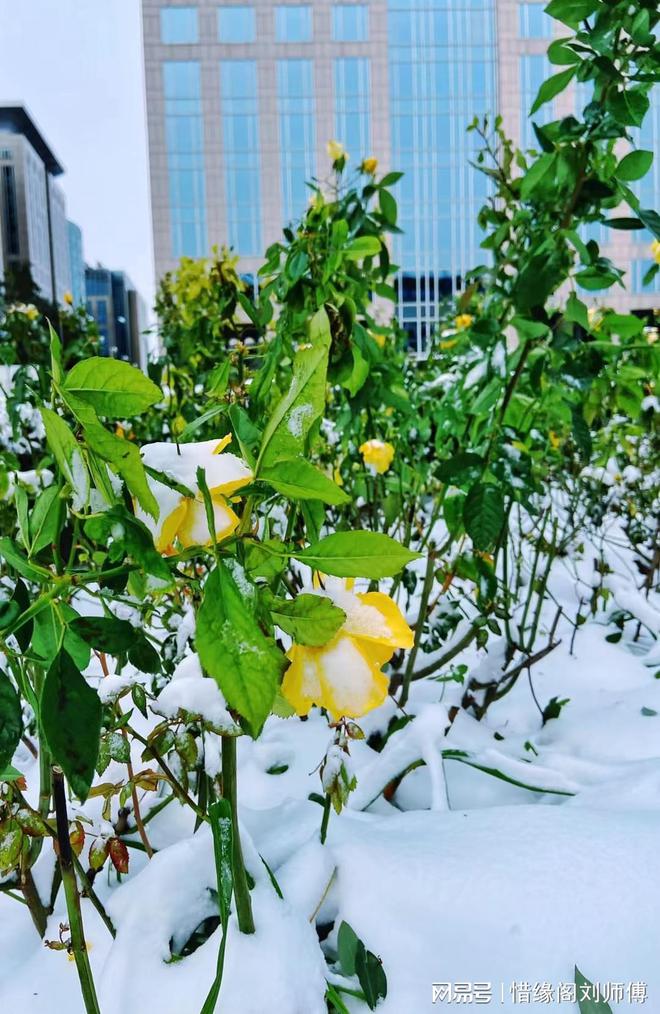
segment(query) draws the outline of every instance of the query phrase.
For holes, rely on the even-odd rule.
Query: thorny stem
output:
[[[231,804],[233,843],[233,877],[237,919],[240,931],[247,934],[255,933],[255,929],[250,896],[241,845],[237,807],[236,748],[236,736],[222,736],[222,770],[223,796]]]
[[[63,772],[59,767],[53,767],[53,794],[55,807],[60,866],[64,888],[71,936],[71,947],[76,965],[84,1003],[87,1014],[100,1014],[85,938],[81,908],[70,840]]]
[[[399,706],[404,707],[407,702],[416,659],[427,615],[428,604],[435,576],[435,550],[433,546],[428,553],[426,571],[421,595],[417,622],[415,628],[414,643],[409,655],[403,679],[401,695],[399,701]]]

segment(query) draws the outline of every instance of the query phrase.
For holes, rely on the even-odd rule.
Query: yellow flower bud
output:
[[[474,319],[472,315],[467,313],[463,313],[456,316],[455,321],[455,327],[459,330],[463,330],[469,328],[472,324]]]
[[[378,474],[383,474],[390,468],[395,452],[392,444],[377,439],[373,439],[364,443],[360,446],[359,450],[363,457],[365,465]]]
[[[366,173],[370,175],[375,175],[378,165],[378,160],[374,157],[370,157],[363,160],[360,167],[362,172]]]
[[[346,160],[348,159],[348,155],[342,143],[335,140],[329,140],[326,146],[327,153],[333,163],[334,163],[342,159]]]

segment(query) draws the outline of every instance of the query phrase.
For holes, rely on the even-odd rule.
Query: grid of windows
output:
[[[334,59],[334,128],[335,136],[345,147],[357,164],[371,153],[370,102],[370,64],[368,58],[354,57]]]
[[[281,190],[284,221],[289,222],[304,209],[308,192],[305,184],[315,173],[315,121],[313,76],[313,62],[302,58],[277,61],[277,88],[279,136],[281,159]]]
[[[368,40],[368,6],[364,4],[344,4],[332,6],[332,36],[334,41],[345,42],[359,42]]]
[[[258,106],[257,65],[255,60],[228,60],[221,63],[221,101],[224,151],[227,222],[229,243],[243,256],[258,255],[261,251],[261,213],[259,171],[259,129]]]
[[[198,17],[197,7],[171,7],[161,8],[160,13],[161,42],[165,44],[193,44],[199,42]]]
[[[541,3],[520,3],[519,8],[519,34],[522,39],[548,39],[553,37],[553,19],[545,13],[545,5]]]
[[[198,257],[206,254],[207,244],[203,123],[201,99],[201,83],[200,64],[195,61],[165,61],[163,65],[165,108],[165,125],[168,171],[172,258],[178,259],[182,256]]]
[[[220,42],[230,44],[251,43],[255,41],[256,35],[255,8],[248,6],[232,6],[218,8],[218,38]]]
[[[437,317],[439,301],[462,286],[465,273],[483,260],[476,215],[488,191],[487,179],[468,164],[476,156],[477,141],[465,129],[470,120],[495,108],[495,0],[468,0],[450,5],[442,0],[388,0],[388,43],[390,70],[391,164],[406,174],[397,185],[399,224],[404,233],[395,237],[393,258],[402,268],[398,281],[400,321],[409,334],[412,348],[421,354]]]
[[[312,6],[302,6],[284,5],[275,7],[275,28],[276,42],[307,42],[312,40]]]
[[[522,54],[519,59],[520,89],[520,145],[523,150],[530,148],[538,149],[539,145],[532,124],[532,120],[540,125],[551,122],[554,117],[554,105],[552,101],[546,103],[531,117],[529,113],[541,85],[553,71],[545,53],[539,54]]]

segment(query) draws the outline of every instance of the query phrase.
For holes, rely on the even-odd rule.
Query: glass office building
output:
[[[403,234],[393,239],[393,261],[399,265],[397,314],[414,350],[422,353],[444,297],[462,290],[468,270],[485,259],[475,215],[487,194],[487,179],[469,165],[476,153],[475,136],[465,129],[474,116],[501,113],[508,133],[525,149],[538,145],[528,111],[542,80],[552,72],[546,56],[549,41],[562,30],[544,12],[545,3],[511,0],[317,0],[298,2],[206,0],[183,4],[176,0],[142,0],[156,271],[159,277],[183,256],[201,256],[224,242],[240,253],[243,273],[256,275],[265,247],[279,237],[282,227],[302,214],[309,197],[308,178],[326,179],[330,167],[325,145],[332,138],[344,143],[354,168],[366,155],[378,158],[380,171],[401,170],[405,174],[395,188]],[[628,268],[640,288],[649,239],[637,234],[603,235],[606,253]],[[535,118],[538,124],[572,112],[582,97],[573,90],[544,107]],[[658,109],[649,120],[647,148],[657,147]],[[660,185],[657,176],[645,183],[649,206],[655,206]],[[608,300],[625,310],[632,296],[624,292],[608,293]]]

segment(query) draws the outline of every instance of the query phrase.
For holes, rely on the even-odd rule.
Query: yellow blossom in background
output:
[[[588,322],[590,330],[597,331],[600,327],[602,322],[603,314],[600,308],[591,306],[587,310]]]
[[[30,304],[25,307],[24,312],[30,321],[34,321],[38,319],[40,314],[37,308],[34,305]]]
[[[448,340],[444,340],[439,343],[439,348],[444,351],[450,349],[456,345],[459,339],[450,339]]]
[[[342,143],[335,140],[329,140],[326,146],[327,153],[333,163],[343,159],[348,159],[348,155]]]
[[[364,443],[360,446],[359,450],[363,457],[365,464],[378,474],[383,474],[388,470],[393,460],[395,451],[392,444],[376,439],[372,439]]]
[[[549,434],[549,439],[552,447],[555,449],[559,448],[560,444],[560,439],[554,431],[550,429]]]
[[[378,160],[374,157],[370,157],[363,160],[360,167],[362,172],[372,175],[375,175],[378,165]]]
[[[324,588],[311,592],[328,598],[345,613],[346,618],[338,632],[325,645],[314,647],[294,644],[287,653],[290,663],[282,684],[282,694],[298,715],[306,715],[313,705],[326,708],[335,720],[341,717],[358,718],[383,703],[387,696],[390,680],[381,670],[397,648],[411,648],[414,641],[413,633],[396,603],[381,592],[354,593],[347,583],[335,578],[326,578]]]
[[[386,343],[386,339],[385,335],[376,332],[370,331],[369,334],[373,341],[377,344],[379,348],[383,349]]]
[[[474,319],[472,315],[467,313],[463,313],[456,316],[455,321],[455,327],[460,330],[469,328],[472,324]]]
[[[333,473],[333,479],[336,485],[343,486],[344,482],[339,467],[335,466]]]
[[[658,264],[660,264],[660,240],[652,240],[651,247],[652,254],[654,261]]]
[[[66,291],[63,295],[63,301],[69,306],[73,305],[73,296],[70,291]]]
[[[145,466],[164,473],[175,482],[187,488],[194,496],[187,496],[148,475],[149,484],[159,507],[159,517],[156,523],[136,504],[135,515],[145,523],[152,533],[157,550],[162,553],[171,553],[177,540],[184,549],[195,545],[209,545],[211,541],[203,498],[197,482],[197,468],[203,468],[213,505],[215,529],[218,541],[231,535],[240,521],[227,501],[235,492],[251,481],[253,473],[241,459],[230,453],[222,453],[232,438],[228,435],[222,439],[176,445],[172,443],[156,443],[145,445],[140,452]]]

